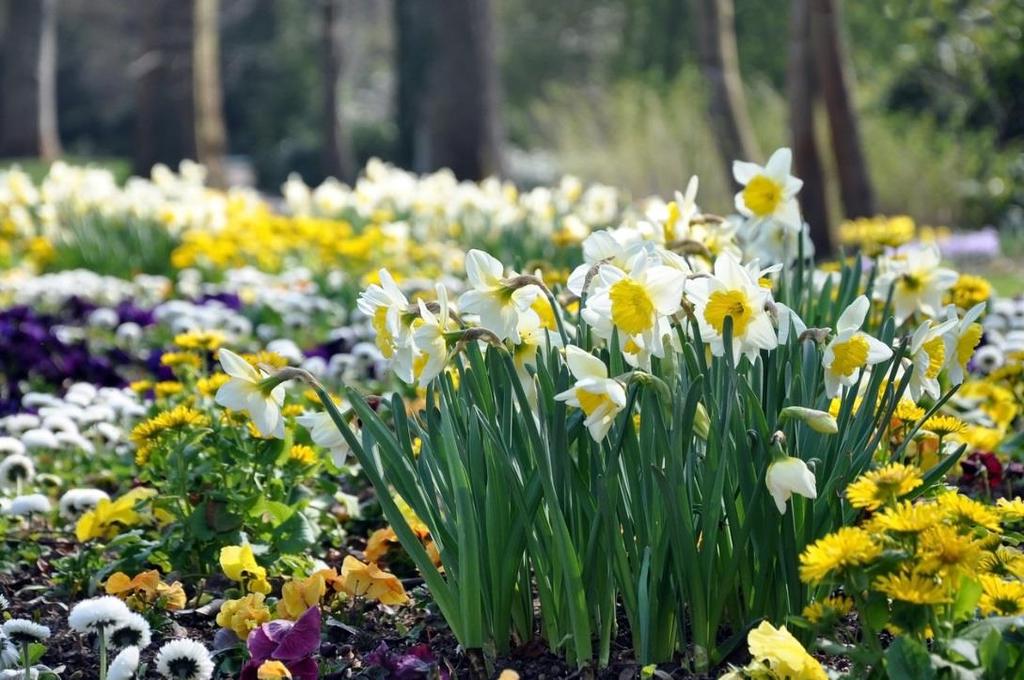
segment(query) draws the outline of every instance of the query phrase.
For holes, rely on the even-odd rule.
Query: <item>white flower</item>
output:
[[[71,610],[68,617],[68,624],[74,630],[81,633],[94,633],[120,625],[127,621],[131,613],[126,604],[121,600],[112,596],[102,596],[80,601]]]
[[[65,518],[72,519],[93,508],[102,500],[109,500],[109,495],[102,490],[86,488],[70,489],[61,496],[58,504],[60,515]]]
[[[815,476],[802,459],[786,456],[771,463],[767,471],[766,484],[779,512],[785,515],[787,502],[794,493],[813,500],[817,497]]]
[[[39,428],[26,430],[21,436],[21,441],[29,450],[40,449],[55,449],[60,448],[60,443],[53,432],[47,429]]]
[[[50,512],[51,506],[49,499],[45,495],[36,493],[34,494],[20,495],[11,500],[10,505],[4,509],[3,514],[11,516],[29,516],[35,514],[45,514]]]
[[[0,680],[26,680],[26,672],[19,668],[13,669],[0,670]],[[39,668],[33,667],[29,669],[28,676],[28,680],[37,680],[40,676]]]
[[[268,391],[262,382],[268,377],[266,373],[255,368],[238,355],[225,348],[220,348],[218,357],[224,371],[232,378],[219,388],[215,398],[217,404],[236,411],[246,411],[261,435],[279,438],[284,438],[284,421],[281,411],[285,396],[285,387],[283,383],[278,384]]]
[[[9,454],[23,454],[27,451],[25,445],[19,440],[13,437],[7,436],[0,436],[0,453]],[[9,423],[5,423],[5,426],[9,428],[11,427]]]
[[[319,446],[328,449],[336,466],[341,467],[345,462],[350,451],[350,447],[330,415],[325,411],[320,412],[307,412],[295,418],[296,422],[309,430],[313,442]]]
[[[125,648],[114,658],[109,667],[107,673],[107,680],[132,680],[138,668],[140,660],[139,649],[133,646]]]
[[[957,282],[959,275],[955,271],[941,267],[941,255],[937,245],[930,244],[914,247],[906,247],[879,259],[879,273],[874,289],[876,299],[886,300],[891,287],[893,309],[897,322],[901,323],[918,311],[929,317],[937,317],[941,308],[943,294]]]
[[[108,641],[114,648],[136,648],[143,649],[149,646],[151,639],[151,629],[146,619],[134,612],[129,612],[126,618],[113,626],[107,627],[104,631]]]
[[[941,390],[938,380],[939,374],[946,364],[946,351],[947,341],[943,336],[954,327],[957,322],[955,318],[936,325],[929,321],[923,322],[917,329],[911,339],[909,354],[909,359],[904,359],[904,366],[911,365],[914,367],[909,379],[908,391],[912,400],[917,403],[924,393],[937,400],[940,396]]]
[[[15,668],[19,662],[19,650],[1,630],[0,632],[0,669]]]
[[[46,626],[32,622],[26,619],[14,618],[3,623],[2,629],[4,634],[17,645],[34,642],[41,642],[50,637],[50,629]]]
[[[0,489],[13,488],[30,483],[35,476],[35,467],[33,462],[29,457],[22,454],[14,453],[5,457],[0,463]]]
[[[751,162],[734,161],[732,168],[734,179],[744,187],[735,197],[735,205],[738,212],[746,217],[761,221],[773,219],[791,228],[800,229],[802,225],[798,203],[795,198],[802,185],[802,181],[790,175],[792,156],[790,149],[781,148],[775,151],[763,167]]]
[[[460,310],[464,313],[478,315],[480,326],[492,332],[501,340],[511,338],[514,343],[518,343],[518,322],[519,314],[529,308],[541,291],[535,284],[514,288],[503,279],[504,267],[500,261],[483,251],[474,249],[467,253],[465,266],[469,289],[459,297]]]
[[[602,265],[598,271],[595,292],[588,298],[582,316],[600,338],[611,339],[614,330],[618,329],[621,346],[630,354],[638,354],[638,351],[628,352],[630,340],[638,349],[643,348],[657,356],[664,356],[664,335],[669,330],[663,320],[680,310],[686,275],[678,269],[661,264],[659,259],[638,258],[629,274],[614,265]]]
[[[983,334],[983,327],[976,321],[987,305],[983,302],[976,305],[966,312],[946,336],[947,374],[952,385],[958,385],[963,383],[967,370],[967,365],[974,354]],[[947,310],[947,318],[957,319],[957,310],[955,305],[948,305]]]
[[[771,291],[761,286],[751,271],[741,265],[731,253],[724,253],[715,259],[714,274],[694,280],[687,285],[687,295],[695,305],[695,313],[703,341],[709,343],[715,356],[723,356],[725,352],[723,333],[727,316],[732,318],[732,352],[737,362],[744,353],[754,362],[760,350],[770,350],[778,346],[778,336],[765,307],[771,299]]]
[[[979,371],[983,374],[988,374],[1002,366],[1005,362],[1005,354],[1000,348],[992,344],[987,344],[977,349],[974,355],[974,364],[975,370]]]
[[[805,423],[814,431],[825,434],[834,434],[838,433],[837,419],[828,412],[797,406],[784,407],[779,416],[786,418],[795,418]]]
[[[413,376],[421,387],[426,387],[428,383],[443,371],[447,363],[448,349],[445,333],[455,326],[449,316],[447,291],[443,285],[437,283],[436,288],[439,310],[436,316],[421,299],[418,303],[422,323],[415,324],[413,335],[414,344],[420,353],[412,365]]]
[[[40,423],[40,419],[37,415],[28,413],[19,413],[7,417],[3,420],[4,428],[13,434],[19,434],[27,430],[38,427]]]
[[[616,380],[608,377],[607,368],[602,361],[576,346],[570,344],[565,351],[567,365],[577,381],[573,387],[555,396],[555,399],[582,409],[586,417],[584,422],[594,440],[599,442],[604,439],[614,422],[616,415],[626,407],[626,395],[624,387]]]
[[[855,384],[864,368],[886,361],[892,356],[892,349],[869,334],[860,330],[870,308],[870,303],[866,296],[861,295],[854,300],[840,316],[837,322],[837,332],[825,349],[822,359],[825,381],[826,395],[831,398],[838,396],[841,386],[850,386]]]
[[[176,639],[165,644],[159,651],[155,659],[156,669],[159,674],[171,680],[208,680],[212,677],[214,666],[208,650],[200,643],[190,639]]]

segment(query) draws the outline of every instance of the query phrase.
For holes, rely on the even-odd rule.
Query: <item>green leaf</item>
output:
[[[955,601],[953,607],[953,613],[954,619],[958,621],[972,617],[983,591],[980,582],[965,576],[961,578]]]
[[[283,554],[300,554],[313,545],[317,539],[318,531],[302,512],[295,512],[290,518],[279,526],[274,532],[272,542],[277,551]]]
[[[920,642],[908,637],[902,636],[896,638],[885,654],[885,664],[890,680],[930,680],[936,677],[936,672],[927,649]]]

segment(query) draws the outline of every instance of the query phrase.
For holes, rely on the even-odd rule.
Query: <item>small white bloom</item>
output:
[[[623,385],[616,380],[609,378],[607,368],[601,360],[573,344],[565,349],[566,361],[571,372],[577,381],[571,388],[555,396],[555,400],[564,401],[569,405],[581,408],[586,416],[585,424],[594,440],[599,442],[604,439],[614,422],[615,418],[626,406],[626,394]]]
[[[328,449],[336,466],[341,467],[345,462],[351,450],[347,442],[330,415],[325,411],[319,412],[307,412],[295,418],[296,422],[309,430],[311,438],[316,445]]]
[[[455,327],[450,318],[447,291],[443,285],[437,283],[436,288],[439,310],[436,316],[422,300],[418,301],[421,323],[414,325],[413,342],[420,353],[412,365],[412,372],[420,387],[424,387],[444,370],[448,354],[448,349],[445,333]]]
[[[47,429],[39,428],[26,430],[21,436],[21,441],[27,449],[33,450],[38,449],[55,449],[60,448],[60,443],[53,432]]]
[[[159,674],[170,680],[210,680],[215,669],[209,652],[202,644],[190,639],[177,639],[166,643],[159,651],[155,659],[156,669]]]
[[[919,246],[907,246],[879,259],[879,272],[874,289],[876,299],[885,301],[892,289],[892,304],[897,322],[901,323],[917,312],[932,318],[938,317],[942,306],[942,295],[957,282],[960,274],[950,269],[941,267],[941,254],[936,244]]]
[[[50,629],[46,626],[31,621],[26,619],[14,618],[4,622],[2,628],[4,634],[17,645],[35,642],[41,642],[50,637]]]
[[[120,625],[127,621],[131,613],[126,604],[121,600],[112,596],[100,596],[79,602],[72,609],[68,617],[68,624],[74,630],[81,633],[94,633]]]
[[[904,359],[904,367],[912,365],[913,369],[907,389],[912,400],[917,403],[925,393],[937,400],[940,396],[941,389],[937,378],[947,362],[946,353],[947,342],[944,336],[956,325],[958,321],[954,318],[937,325],[930,321],[923,322],[917,329],[911,339],[909,354],[909,359]]]
[[[459,297],[460,310],[464,313],[478,315],[480,326],[492,332],[501,340],[511,338],[514,343],[518,343],[518,315],[529,308],[533,302],[542,292],[536,285],[528,285],[514,289],[504,280],[504,266],[500,261],[483,251],[474,249],[467,252],[465,266],[469,289]]]
[[[870,308],[870,303],[866,296],[861,295],[854,300],[840,316],[837,322],[837,333],[827,345],[822,358],[824,372],[826,395],[831,398],[838,396],[841,386],[850,386],[856,383],[863,369],[888,360],[892,355],[892,349],[861,329]]]
[[[958,319],[956,324],[945,337],[946,341],[946,364],[947,374],[952,385],[958,385],[964,382],[967,371],[967,365],[975,353],[975,349],[981,340],[983,333],[982,325],[976,322],[987,305],[983,302],[976,305],[966,312],[962,319]],[[955,305],[948,305],[947,310],[947,318],[957,319],[957,310]]]
[[[11,434],[19,434],[27,430],[39,427],[40,421],[39,417],[34,414],[24,413],[20,413],[9,416],[2,421],[4,426]]]
[[[149,646],[151,639],[151,631],[150,626],[146,619],[134,612],[129,612],[126,618],[112,626],[106,627],[104,631],[108,641],[114,648],[136,648],[143,649]]]
[[[261,435],[284,438],[284,421],[281,410],[285,397],[285,387],[283,383],[277,385],[267,392],[261,384],[267,374],[251,365],[238,355],[225,348],[220,348],[218,357],[222,367],[231,379],[218,389],[215,399],[217,404],[233,410],[247,412]]]
[[[140,659],[139,648],[130,646],[122,650],[113,660],[108,669],[107,676],[107,680],[132,680],[134,677],[139,665]]]
[[[0,630],[0,669],[15,668],[19,662],[20,658],[20,654],[18,649],[4,633]]]
[[[773,153],[764,167],[750,162],[734,161],[732,169],[735,180],[744,187],[735,197],[735,206],[739,213],[746,217],[761,221],[772,219],[792,228],[800,229],[802,225],[798,203],[795,197],[804,183],[790,174],[792,162],[792,154],[789,148],[780,148]]]
[[[11,516],[30,516],[34,514],[44,514],[49,513],[51,509],[51,505],[49,500],[45,495],[36,493],[18,496],[11,500],[10,505],[4,509],[3,514]]]
[[[766,484],[779,512],[785,514],[788,501],[794,493],[813,500],[817,497],[815,475],[800,458],[786,456],[771,463],[767,471]]]
[[[371,285],[360,295],[357,303],[359,310],[369,318],[376,333],[376,344],[384,357],[390,360],[400,348],[408,346],[411,342],[411,333],[408,322],[404,318],[408,316],[409,302],[387,269],[380,269],[378,273],[381,283]]]
[[[100,500],[109,500],[109,495],[103,490],[87,488],[70,489],[61,496],[58,503],[59,512],[62,517],[73,519],[96,506]]]
[[[25,455],[16,452],[5,457],[0,463],[0,489],[16,488],[20,485],[27,485],[35,476],[35,467],[32,459]]]
[[[0,454],[22,454],[26,452],[26,447],[21,441],[13,437],[7,436],[2,436],[0,439]],[[10,428],[9,424],[5,425]]]

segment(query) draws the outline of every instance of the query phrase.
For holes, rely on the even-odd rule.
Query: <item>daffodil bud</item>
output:
[[[698,402],[695,412],[693,426],[694,430],[701,438],[707,440],[710,428],[710,419],[706,408],[703,403]]]
[[[786,509],[786,504],[794,493],[813,500],[817,497],[815,476],[803,460],[788,455],[777,459],[769,465],[766,478],[766,485],[780,513],[785,515]]]
[[[825,434],[836,434],[838,431],[838,425],[836,419],[830,413],[818,410],[796,406],[791,406],[783,409],[780,415],[784,418],[793,418],[801,421],[808,425],[814,431]]]

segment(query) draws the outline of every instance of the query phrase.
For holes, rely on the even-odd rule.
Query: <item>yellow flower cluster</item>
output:
[[[839,237],[842,245],[859,247],[866,255],[873,256],[879,254],[887,247],[897,247],[911,241],[914,237],[916,228],[913,219],[905,214],[891,217],[879,216],[868,218],[861,218],[844,222],[839,226]]]

